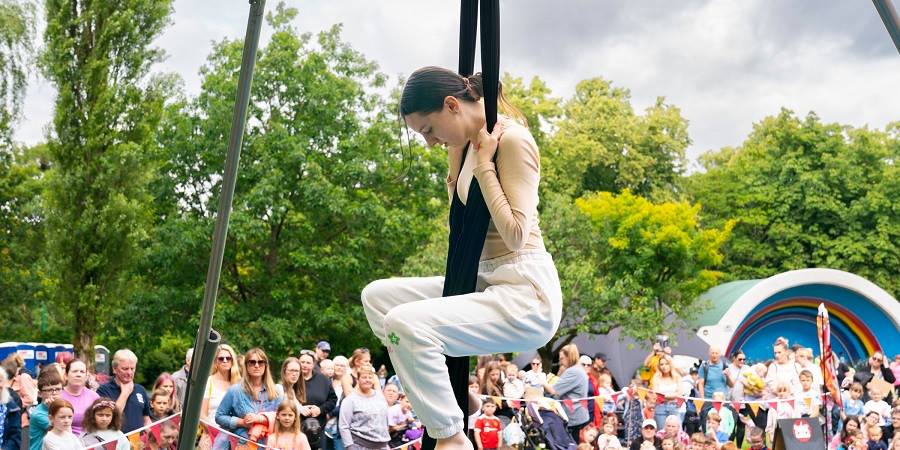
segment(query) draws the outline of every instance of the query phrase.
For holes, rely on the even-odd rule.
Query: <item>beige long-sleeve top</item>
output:
[[[538,188],[540,177],[540,158],[537,146],[528,129],[512,120],[504,118],[504,130],[497,153],[496,163],[477,164],[477,152],[470,148],[458,177],[452,172],[447,180],[448,193],[452,203],[454,188],[465,205],[472,177],[477,179],[491,216],[481,260],[491,259],[524,249],[545,249],[538,221]]]

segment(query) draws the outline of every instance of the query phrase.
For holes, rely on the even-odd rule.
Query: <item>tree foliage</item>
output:
[[[590,192],[620,192],[627,189],[638,195],[652,198],[669,199],[679,188],[685,165],[685,149],[691,143],[687,131],[687,121],[681,117],[680,110],[672,105],[667,105],[662,97],[641,116],[635,114],[631,105],[629,91],[600,78],[592,78],[579,83],[572,98],[565,102],[562,119],[557,122],[558,129],[547,151],[545,180],[556,190],[575,198]]]
[[[835,268],[858,274],[879,285],[896,297],[900,291],[897,276],[900,259],[900,176],[897,165],[900,154],[900,123],[892,123],[883,131],[824,123],[812,112],[802,119],[789,110],[783,110],[776,116],[768,117],[755,125],[753,131],[741,147],[724,149],[704,155],[701,159],[706,171],[689,177],[689,188],[695,199],[704,206],[709,223],[716,225],[732,219],[737,220],[732,239],[727,246],[723,268],[732,278],[743,279],[768,277],[784,271],[812,267]]]
[[[10,151],[11,143],[11,125],[20,115],[22,102],[27,84],[30,62],[33,57],[33,46],[35,22],[35,7],[30,1],[14,0],[0,0],[0,152]]]
[[[44,38],[46,47],[41,59],[44,73],[57,89],[52,136],[47,144],[54,169],[50,172],[45,198],[47,234],[51,267],[59,281],[55,299],[71,312],[76,352],[92,361],[94,339],[107,319],[123,304],[135,280],[132,264],[142,256],[141,243],[148,239],[147,229],[149,197],[146,188],[153,172],[147,157],[153,144],[165,94],[157,83],[148,83],[149,68],[162,54],[150,45],[166,25],[171,8],[171,1],[130,0],[119,2],[80,2],[73,0],[49,0],[45,3],[47,27]]]

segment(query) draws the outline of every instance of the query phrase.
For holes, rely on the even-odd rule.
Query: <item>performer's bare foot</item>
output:
[[[479,412],[482,406],[482,402],[478,394],[473,393],[472,391],[468,391],[468,415],[470,416]]]
[[[462,432],[458,432],[458,433],[448,438],[438,439],[435,446],[435,450],[475,450],[471,442]]]

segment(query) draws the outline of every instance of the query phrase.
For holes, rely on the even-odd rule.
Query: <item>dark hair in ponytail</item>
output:
[[[400,112],[403,117],[413,113],[426,114],[439,111],[443,108],[444,100],[447,96],[452,96],[464,101],[475,102],[483,97],[483,78],[481,72],[468,77],[464,77],[450,70],[434,66],[428,66],[419,69],[412,73],[404,86],[400,101]],[[505,99],[501,82],[498,91],[498,104],[500,111],[525,125],[528,125],[523,113]]]

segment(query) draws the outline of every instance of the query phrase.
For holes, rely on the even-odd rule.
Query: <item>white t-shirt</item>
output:
[[[42,450],[79,450],[82,448],[82,444],[78,437],[76,437],[72,432],[66,432],[58,434],[51,430],[47,432],[42,442]]]
[[[787,383],[791,388],[792,394],[796,394],[802,391],[799,379],[799,372],[795,363],[790,361],[784,364],[779,364],[774,362],[769,365],[765,381],[766,385],[771,395],[775,395],[777,385],[783,382]]]

